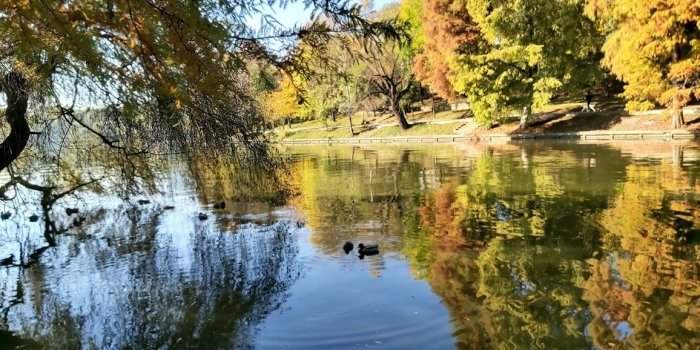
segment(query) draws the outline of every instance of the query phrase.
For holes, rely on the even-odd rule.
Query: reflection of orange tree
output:
[[[461,247],[467,244],[465,221],[467,212],[464,207],[465,202],[463,197],[464,193],[457,193],[458,187],[454,184],[444,184],[431,196],[426,198],[425,202],[420,209],[420,218],[421,226],[430,230],[431,236],[439,238],[438,242],[443,246],[454,247]],[[461,196],[460,201],[457,196]]]
[[[582,261],[589,256],[592,239],[599,230],[591,218],[607,205],[599,194],[613,193],[615,178],[592,183],[583,178],[599,176],[594,169],[583,172],[567,171],[573,167],[551,167],[552,162],[580,164],[577,153],[550,152],[538,157],[528,156],[527,166],[512,157],[495,157],[488,151],[477,159],[465,183],[447,182],[423,198],[421,208],[412,225],[406,225],[403,251],[411,263],[414,273],[428,281],[433,289],[444,301],[453,318],[460,348],[585,348],[587,343],[583,331],[588,317],[581,299],[580,285],[584,279],[585,269]],[[581,186],[591,186],[588,192],[580,192]],[[595,193],[590,196],[577,193]]]
[[[482,312],[482,308],[476,295],[475,284],[478,279],[478,272],[475,261],[478,250],[464,250],[468,247],[479,247],[483,242],[469,238],[465,224],[464,192],[459,192],[460,187],[453,183],[445,183],[434,193],[423,198],[419,210],[413,211],[404,220],[406,230],[404,234],[402,251],[407,257],[415,274],[421,278],[426,278],[435,293],[439,295],[448,308],[454,325],[458,349],[484,349],[490,347],[489,332],[485,331],[489,326],[488,315]]]
[[[697,193],[698,188],[692,188],[675,168],[663,166],[652,168],[631,164],[627,169],[627,180],[620,188],[609,209],[602,214],[600,221],[604,229],[603,240],[606,249],[611,252],[604,258],[590,260],[591,275],[584,285],[586,291],[584,295],[589,304],[594,317],[588,328],[596,345],[605,348],[622,348],[626,343],[636,348],[663,348],[696,349],[700,346],[700,266],[698,260],[699,249],[683,243],[689,234],[698,230],[700,209],[686,197],[677,194],[691,191]]]
[[[492,347],[509,349],[524,348],[583,348],[587,344],[582,331],[586,322],[586,315],[581,300],[578,286],[583,279],[583,252],[577,247],[564,247],[545,244],[532,244],[527,241],[493,238],[485,249],[482,236],[471,236],[479,230],[470,223],[469,215],[488,215],[493,212],[487,208],[485,198],[469,197],[465,187],[446,182],[432,194],[426,196],[416,219],[410,220],[404,239],[404,252],[418,276],[427,280],[436,294],[440,295],[452,317],[459,348],[483,349]]]

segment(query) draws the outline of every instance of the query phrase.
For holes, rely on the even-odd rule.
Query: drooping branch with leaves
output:
[[[52,122],[70,116],[70,121],[101,139],[106,146],[127,151],[165,149],[190,150],[207,149],[228,153],[243,163],[265,164],[273,158],[263,131],[263,120],[257,108],[246,65],[249,60],[262,60],[285,72],[305,72],[304,64],[294,47],[299,40],[315,45],[343,34],[368,38],[392,32],[388,22],[369,22],[361,16],[359,6],[342,1],[302,0],[303,5],[314,10],[311,21],[303,26],[284,28],[265,12],[273,6],[286,6],[289,1],[213,1],[111,0],[99,1],[29,0],[19,2],[7,1],[0,3],[0,86],[7,99],[5,140],[0,147],[0,169],[5,167],[20,155],[29,143],[31,133],[49,133]],[[89,109],[97,117],[85,120],[77,114]],[[260,28],[250,24],[255,16],[262,17]]]

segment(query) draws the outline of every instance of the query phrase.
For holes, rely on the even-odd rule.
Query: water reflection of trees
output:
[[[408,256],[419,276],[424,276],[443,299],[451,312],[459,348],[582,348],[587,344],[583,330],[588,317],[579,286],[585,276],[584,260],[591,254],[596,244],[597,225],[592,217],[606,206],[605,196],[614,192],[616,178],[605,178],[606,183],[597,182],[583,188],[591,179],[602,178],[605,171],[580,167],[595,152],[599,161],[614,167],[620,163],[620,155],[605,149],[585,148],[569,149],[565,147],[537,153],[530,148],[516,149],[514,153],[496,154],[488,150],[474,160],[463,181],[447,181],[424,198],[413,230],[404,237],[404,253]],[[550,166],[553,161],[561,166]]]
[[[434,160],[428,154],[402,149],[387,148],[379,151],[354,148],[335,148],[297,160],[292,171],[293,182],[301,194],[292,200],[292,204],[303,213],[312,233],[311,241],[326,254],[340,254],[340,248],[345,241],[356,239],[381,242],[382,251],[399,251],[400,236],[403,232],[406,218],[417,209],[415,199],[421,196],[425,171],[442,170],[449,173],[449,163],[438,163],[436,168]]]
[[[245,348],[252,347],[252,336],[257,324],[281,303],[289,286],[296,280],[300,271],[295,259],[297,252],[291,225],[282,223],[267,227],[252,227],[234,234],[221,234],[211,225],[194,225],[191,232],[183,231],[178,219],[164,218],[157,215],[130,215],[124,212],[109,213],[102,221],[102,229],[89,230],[91,235],[100,235],[101,239],[76,239],[58,246],[54,254],[44,256],[42,264],[26,268],[3,270],[2,280],[17,285],[2,288],[13,298],[3,299],[4,316],[2,323],[22,337],[31,339],[42,347],[59,348]],[[42,265],[61,266],[61,269],[45,269]]]
[[[678,169],[675,164],[664,163],[654,166],[631,164],[626,169],[627,179],[620,187],[609,208],[602,212],[600,221],[603,229],[604,254],[589,260],[590,277],[586,281],[584,299],[588,302],[593,318],[588,328],[595,345],[600,347],[615,348],[661,348],[694,349],[700,346],[700,248],[697,241],[700,230],[700,208],[695,195],[699,189],[692,175]]]
[[[502,151],[484,151],[461,176],[448,176],[435,182],[438,186],[402,199],[403,213],[401,251],[409,260],[417,277],[425,278],[449,308],[453,320],[458,347],[479,349],[488,348],[588,348],[591,341],[597,348],[697,348],[700,330],[697,233],[699,220],[694,170],[680,168],[671,160],[634,162],[614,147],[555,145],[545,149],[534,149],[528,146]],[[419,171],[403,175],[416,178],[414,187],[426,183],[423,178],[432,171],[429,164],[419,164]],[[357,169],[357,174],[345,174],[340,178],[350,183],[359,175],[367,182],[367,174]]]
[[[0,254],[4,259],[9,253],[13,259],[11,265],[26,265],[32,263],[47,249],[56,245],[56,237],[76,227],[74,217],[65,213],[64,208],[70,205],[81,205],[99,196],[103,196],[111,199],[120,197],[125,198],[134,193],[149,193],[156,190],[156,176],[153,170],[163,166],[163,159],[137,157],[126,162],[121,155],[101,149],[96,149],[91,152],[76,152],[66,146],[66,149],[54,150],[39,148],[36,154],[29,150],[25,156],[18,159],[0,173],[0,211],[9,215],[9,219],[2,223],[4,231],[0,233],[0,240],[4,241],[11,240],[16,249],[8,251],[1,250]],[[82,212],[79,221],[88,220],[97,213]],[[15,169],[23,169],[21,174]]]
[[[1,211],[12,212],[11,218],[0,223],[0,256],[3,266],[0,270],[0,343],[18,342],[29,347],[72,348],[191,348],[211,345],[215,347],[249,347],[254,326],[278,305],[288,287],[298,276],[295,244],[290,235],[292,224],[277,224],[275,219],[266,220],[263,226],[229,226],[224,223],[230,215],[222,211],[211,216],[211,220],[200,223],[195,216],[211,200],[241,200],[241,191],[253,199],[261,187],[240,187],[228,185],[225,179],[239,169],[219,161],[198,160],[197,164],[175,157],[137,157],[127,161],[111,152],[96,151],[87,154],[66,151],[61,159],[30,157],[18,159],[29,173],[16,174],[11,167],[3,172]],[[79,215],[65,214],[66,207],[79,207]],[[273,186],[275,196],[286,191],[282,186]],[[258,172],[255,184],[265,183],[265,178]],[[28,220],[33,213],[40,216],[39,223]],[[163,206],[173,204],[176,210],[163,211]],[[137,199],[149,199],[151,203],[140,205]],[[209,181],[210,174],[216,174],[218,181]],[[22,338],[7,334],[8,328]]]

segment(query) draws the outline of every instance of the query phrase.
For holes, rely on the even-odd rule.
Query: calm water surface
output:
[[[42,223],[26,220],[37,208],[0,203],[2,211],[12,211],[13,217],[0,223],[0,258],[21,257],[24,266],[0,266],[0,348],[113,349],[219,348],[304,349],[699,349],[700,341],[700,148],[696,144],[628,143],[597,145],[557,143],[482,145],[352,147],[348,146],[293,147],[282,150],[294,160],[288,180],[299,193],[282,205],[227,200],[235,189],[225,176],[195,176],[174,160],[157,171],[157,194],[122,200],[104,193],[85,193],[60,204],[54,211],[61,214],[66,206],[78,206],[87,222],[58,237],[57,247],[42,250]],[[381,254],[359,258],[356,249],[346,255],[341,246],[347,241],[379,244]],[[212,204],[226,199],[226,209],[214,209]],[[199,221],[198,212],[208,213],[208,220]],[[64,216],[58,224],[68,225],[72,218]],[[151,203],[136,203],[146,197]]]

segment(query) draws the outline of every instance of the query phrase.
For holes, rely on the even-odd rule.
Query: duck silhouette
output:
[[[208,219],[208,215],[204,213],[199,213],[198,215],[198,219],[204,221],[202,220],[206,220]]]
[[[379,253],[379,249],[377,244],[372,244],[364,245],[363,243],[359,243],[361,244],[358,244],[358,251],[361,257],[361,258],[365,256],[377,255]]]
[[[215,203],[213,206],[214,209],[225,209],[226,205],[227,204],[223,201],[218,203]]]
[[[0,266],[9,266],[14,264],[14,260],[15,258],[14,254],[10,254],[10,256],[1,260],[0,261]]]
[[[354,246],[352,242],[348,241],[346,241],[342,248],[345,253],[348,254],[354,249]]]

